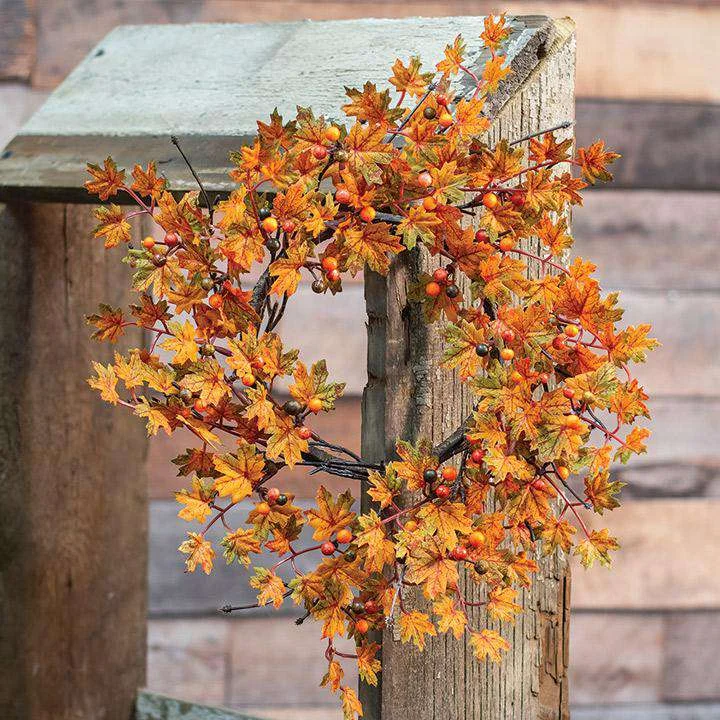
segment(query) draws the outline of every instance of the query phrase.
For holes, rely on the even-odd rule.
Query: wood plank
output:
[[[144,691],[139,691],[136,710],[136,720],[261,720],[257,717],[241,714],[229,709],[201,705],[194,702],[183,701],[156,693]]]
[[[29,81],[31,71],[35,63],[36,43],[36,26],[33,0],[4,0],[0,5],[0,81],[15,80]]]
[[[720,545],[720,526],[717,521],[720,500],[665,500],[629,501],[617,510],[603,516],[589,518],[591,527],[608,527],[619,539],[622,548],[615,555],[611,570],[599,567],[585,571],[574,561],[573,584],[573,609],[644,609],[717,609],[720,605],[720,576],[717,572],[717,549]]]
[[[713,703],[655,704],[643,704],[636,704],[616,706],[602,704],[586,708],[580,707],[574,708],[572,714],[573,720],[716,720],[720,715],[720,704]]]
[[[720,242],[720,192],[676,192],[632,190],[605,190],[601,192],[588,192],[584,198],[584,205],[573,213],[574,252],[598,265],[597,275],[606,290],[681,290],[716,291],[720,289],[720,277],[717,271]],[[621,164],[634,162],[632,152]],[[621,253],[623,262],[617,261]]]
[[[0,641],[0,716],[9,720],[47,720],[72,717],[125,718],[130,715],[137,687],[143,683],[145,670],[146,562],[147,533],[146,478],[142,468],[146,444],[141,423],[101,402],[86,385],[91,359],[109,360],[112,351],[91,341],[83,317],[101,298],[116,306],[130,301],[125,282],[100,244],[88,241],[94,223],[85,211],[70,207],[26,205],[0,211],[0,269],[3,291],[0,295],[0,451],[0,538],[6,554],[0,572],[0,605],[3,609],[3,630]],[[130,344],[142,341],[133,333],[127,339]]]
[[[0,148],[4,148],[17,132],[21,126],[28,118],[42,103],[49,96],[47,92],[35,90],[23,83],[9,82],[2,82],[0,86],[0,105],[3,109],[0,119]]]
[[[577,136],[579,145],[587,145],[601,138],[608,146],[624,156],[613,165],[613,188],[642,188],[684,190],[718,190],[720,186],[720,104],[666,102],[595,100],[585,98],[577,102]]]

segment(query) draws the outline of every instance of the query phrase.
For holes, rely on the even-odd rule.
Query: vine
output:
[[[401,639],[423,649],[428,637],[447,632],[467,637],[478,659],[499,660],[509,643],[492,628],[470,626],[468,608],[482,606],[490,619],[511,622],[520,610],[516,588],[530,585],[538,553],[575,552],[585,566],[608,563],[619,542],[606,529],[590,530],[582,515],[615,509],[622,483],[610,480],[610,463],[644,452],[648,429],[629,426],[648,414],[646,394],[627,368],[655,346],[647,325],[618,329],[622,314],[616,294],[603,295],[588,261],[565,262],[572,240],[565,215],[588,183],[611,180],[607,165],[618,157],[599,141],[572,154],[572,141],[555,136],[570,123],[490,146],[482,139],[489,127],[483,104],[510,72],[502,50],[511,32],[502,17],[487,17],[481,39],[486,58],[477,73],[468,67],[464,39],[457,37],[433,72],[423,72],[419,58],[395,62],[390,80],[398,97],[367,82],[362,89],[347,89],[349,128],[302,108],[286,123],[275,110],[268,123],[259,122],[256,141],[231,156],[236,190],[214,205],[175,138],[200,189],[176,199],[153,164],[133,168],[131,182],[109,157],[102,166],[89,165],[88,189],[105,201],[120,192],[139,206],[130,214],[114,203],[98,208],[96,235],[109,248],[125,244],[139,303],[126,312],[106,305],[88,319],[98,340],[117,341],[129,326],[141,328],[150,335],[150,349],[134,349],[105,366],[97,363],[89,383],[109,403],[124,406],[146,421],[149,434],[189,429],[197,443],[173,461],[192,486],[176,493],[182,519],[202,525],[180,545],[189,572],[211,572],[216,552],[206,534],[213,525],[225,528],[221,546],[226,562],[250,566],[252,555],[276,555],[273,565],[255,567],[249,584],[259,592],[254,605],[222,608],[226,612],[293,601],[322,626],[329,669],[321,683],[340,695],[346,718],[363,714],[355,691],[342,683],[344,658],[356,660],[363,681],[377,684],[379,645],[367,634],[397,621]],[[371,464],[346,448],[327,442],[313,428],[313,416],[332,410],[345,385],[331,381],[323,359],[308,367],[275,331],[304,274],[318,295],[341,293],[344,275],[367,269],[386,275],[394,256],[422,245],[444,265],[417,278],[409,292],[430,324],[445,319],[443,368],[456,372],[474,395],[473,413],[440,444],[397,442],[395,460]],[[283,469],[298,465],[360,483],[336,497],[320,485],[313,508],[303,510],[273,482]],[[130,217],[148,216],[162,232],[132,247]],[[484,591],[483,602],[469,602],[461,589],[460,572]],[[232,511],[253,495],[257,499],[243,523],[231,523]],[[374,508],[359,514],[355,505],[363,481]],[[355,640],[356,653],[339,652],[334,639],[345,635]],[[315,570],[300,572],[297,557],[318,553]],[[419,588],[427,602],[416,610],[407,599],[411,587]],[[316,544],[298,549],[302,527],[309,526]],[[540,264],[543,277],[528,279],[527,260]],[[241,285],[257,264],[264,267],[252,286]],[[536,237],[537,253],[519,241]]]

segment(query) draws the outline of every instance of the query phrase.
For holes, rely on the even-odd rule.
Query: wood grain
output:
[[[109,349],[92,344],[83,317],[101,298],[116,305],[128,302],[127,283],[100,245],[89,240],[94,222],[85,208],[29,205],[3,209],[0,230],[1,316],[0,427],[0,536],[4,550],[0,567],[0,606],[3,616],[0,644],[0,716],[9,720],[74,720],[78,718],[129,718],[137,688],[144,681],[147,547],[146,480],[143,470],[146,443],[142,427],[131,417],[105,405],[85,385],[91,358],[109,358]]]
[[[36,40],[36,30],[33,0],[3,0],[0,4],[0,81],[15,80],[27,81],[30,77],[31,72],[35,62]]]

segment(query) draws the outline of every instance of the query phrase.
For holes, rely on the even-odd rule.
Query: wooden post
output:
[[[11,720],[131,719],[138,686],[144,683],[146,634],[147,520],[144,431],[133,418],[103,406],[89,391],[85,383],[92,357],[110,359],[111,351],[90,340],[83,314],[94,311],[101,297],[117,306],[128,302],[126,278],[91,235],[94,223],[88,206],[18,203],[0,208],[0,369],[0,539],[3,549],[0,565],[0,675],[0,718]]]
[[[544,720],[568,718],[567,655],[569,609],[569,574],[566,560],[553,556],[542,560],[531,589],[521,592],[524,611],[514,625],[492,623],[479,608],[474,611],[474,625],[497,628],[511,643],[511,650],[500,665],[477,663],[469,646],[445,635],[430,639],[423,653],[410,644],[401,644],[396,630],[385,630],[382,639],[382,675],[378,688],[361,685],[361,697],[366,709],[365,720]],[[407,301],[408,283],[421,272],[434,270],[439,265],[425,250],[400,256],[386,279],[369,273],[365,276],[368,319],[368,380],[363,403],[363,456],[375,460],[391,457],[396,436],[411,440],[426,436],[436,443],[448,436],[468,416],[471,399],[468,392],[450,372],[436,369],[443,351],[438,326],[428,326],[415,306]],[[488,139],[491,144],[502,138],[515,139],[574,117],[574,76],[575,50],[574,27],[569,20],[553,21],[544,43],[517,68],[516,80],[490,109],[493,122]],[[472,602],[481,599],[473,583],[466,583],[466,592]],[[422,606],[423,600],[417,594],[410,599],[409,606]],[[532,265],[528,272],[537,278],[540,268]]]

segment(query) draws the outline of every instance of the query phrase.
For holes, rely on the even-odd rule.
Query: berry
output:
[[[443,93],[439,93],[438,95],[437,93],[436,99],[437,103],[442,106],[445,107],[449,104],[450,100],[447,95]]]
[[[514,341],[515,337],[514,331],[510,329],[505,329],[507,330],[502,331],[501,336],[502,340],[506,343],[510,343]]]
[[[328,556],[332,555],[337,550],[335,543],[329,541],[325,541],[327,542],[323,542],[320,548],[322,555]]]
[[[359,619],[355,625],[355,629],[358,634],[366,634],[369,628],[369,623],[363,619]]]
[[[564,331],[565,335],[572,338],[576,337],[580,333],[579,329],[576,325],[570,324],[565,327]]]
[[[335,126],[330,126],[324,130],[324,138],[330,142],[336,142],[340,138],[341,132],[339,128]]]
[[[446,293],[447,297],[453,299],[459,296],[460,290],[457,285],[452,284],[446,288]]]
[[[418,527],[418,523],[414,520],[411,519],[404,523],[403,529],[408,532],[414,532]]]
[[[433,181],[432,182],[432,177],[428,171],[424,171],[419,174],[417,180],[418,184],[422,187],[426,188],[431,186]]]
[[[164,240],[166,244],[170,247],[174,247],[179,243],[179,239],[176,233],[172,232],[168,232],[170,233],[166,233]]]
[[[328,280],[329,280],[334,283],[339,281],[341,276],[339,271],[336,269],[332,270],[330,270],[327,274]]]
[[[548,373],[540,373],[539,377],[538,378],[539,382],[544,385],[547,385],[550,379]]]
[[[322,145],[317,144],[313,146],[311,151],[314,158],[321,160],[325,159],[328,155],[328,149]]]
[[[482,575],[488,572],[489,568],[489,564],[484,560],[480,560],[475,563],[473,567],[478,574]]]
[[[348,528],[343,528],[337,532],[336,538],[337,542],[341,544],[347,544],[352,541],[353,537],[352,531]]]
[[[422,204],[423,208],[428,212],[432,212],[436,209],[438,204],[436,200],[431,196],[427,196],[423,199]]]
[[[309,427],[302,425],[298,430],[298,435],[301,439],[305,440],[309,440],[312,436],[312,431]]]
[[[203,413],[207,410],[207,407],[205,403],[198,399],[194,402],[193,408],[194,406],[195,411],[202,414]]]
[[[563,394],[565,398],[569,399],[573,399],[575,395],[575,391],[571,388],[564,388],[563,390]]]
[[[432,297],[438,297],[441,292],[441,287],[436,281],[431,281],[426,284],[425,288],[425,292],[427,296]]]
[[[281,247],[280,243],[277,239],[273,238],[269,238],[265,243],[265,245],[269,252],[273,253],[273,254],[277,252]]]
[[[485,207],[489,209],[493,209],[498,206],[500,201],[497,195],[493,192],[488,192],[483,195],[482,199],[482,203]]]
[[[285,402],[282,408],[290,415],[297,415],[301,413],[303,408],[302,404],[296,400],[292,399]]]
[[[340,164],[344,163],[348,160],[349,156],[346,150],[341,148],[335,152],[335,158]],[[340,169],[344,169],[342,166]]]
[[[449,482],[453,482],[457,477],[457,469],[453,466],[448,466],[442,469],[442,479]]]
[[[480,531],[475,530],[468,537],[468,542],[471,547],[476,548],[481,546],[484,542],[485,538],[484,534]]]
[[[193,395],[191,391],[186,388],[182,388],[179,393],[179,397],[183,402],[188,403],[192,400]]]
[[[350,607],[351,612],[356,615],[360,615],[364,614],[365,610],[364,604],[360,599],[356,599],[351,602]]]
[[[309,410],[313,413],[317,414],[322,410],[323,404],[321,399],[317,397],[313,397],[308,401],[307,406]]]
[[[511,361],[514,357],[515,354],[513,350],[509,348],[503,348],[500,352],[500,357],[505,361]]]
[[[279,497],[281,493],[277,487],[273,487],[268,490],[266,495],[266,499],[270,504],[275,503]]]
[[[324,270],[328,272],[332,270],[336,270],[338,267],[338,261],[336,257],[331,256],[327,256],[322,259],[322,266]]]
[[[440,484],[435,490],[435,496],[441,499],[448,499],[451,493],[451,489],[448,485]]]
[[[202,288],[203,289],[207,291],[211,290],[214,286],[214,282],[211,278],[207,277],[209,278],[203,278],[200,283]]]
[[[476,354],[480,357],[484,357],[488,355],[490,351],[490,349],[488,345],[484,343],[479,343],[475,348]]]
[[[262,370],[265,365],[265,360],[260,356],[256,356],[251,362],[251,368],[258,370]]]
[[[364,609],[367,614],[374,614],[379,611],[379,607],[376,601],[370,599],[364,602]]]
[[[288,502],[288,498],[286,494],[282,494],[277,498],[276,503],[276,505],[283,506]]]
[[[566,347],[565,340],[565,335],[558,335],[553,339],[552,343],[552,347],[557,350],[561,350]]]
[[[261,502],[257,504],[255,509],[258,514],[262,516],[267,516],[271,511],[270,505],[266,502]]]
[[[593,403],[596,399],[595,394],[590,391],[584,391],[582,396],[582,400],[585,404],[589,404]]]
[[[335,196],[336,201],[341,204],[346,204],[350,202],[351,196],[349,191],[345,188],[341,188],[336,191]]]
[[[200,349],[200,353],[204,356],[208,357],[214,355],[215,351],[214,345],[210,343],[204,343]]]
[[[443,283],[447,281],[449,275],[448,271],[444,268],[439,268],[434,271],[433,276],[434,280],[439,283]]]
[[[376,212],[374,208],[370,206],[365,206],[360,210],[360,215],[361,219],[365,222],[372,222],[376,215]]]
[[[499,248],[502,252],[509,252],[514,248],[515,242],[512,237],[506,236],[499,240],[498,244]]]
[[[266,217],[262,222],[262,229],[267,233],[274,233],[278,228],[278,224],[277,220],[273,217]]]
[[[251,387],[255,385],[256,379],[254,375],[250,373],[242,375],[241,381],[243,385],[247,387]]]
[[[313,281],[311,287],[313,292],[319,294],[323,292],[325,288],[324,284],[321,280],[317,279]]]
[[[525,197],[523,193],[519,191],[514,191],[510,197],[510,200],[513,205],[518,208],[524,206],[525,202]]]
[[[283,221],[281,226],[284,233],[293,233],[296,227],[294,220],[288,219]]]
[[[545,489],[545,482],[541,478],[537,478],[531,484],[532,488],[538,491],[541,491]]]
[[[521,373],[517,371],[513,371],[510,375],[510,379],[514,384],[518,384],[522,382],[524,378],[522,374]]]
[[[468,555],[468,551],[466,547],[461,545],[457,545],[451,552],[452,559],[459,561],[463,561],[467,559]]]
[[[343,555],[344,560],[348,562],[354,562],[357,557],[357,552],[353,549],[348,549]]]
[[[570,475],[570,469],[565,466],[557,466],[556,470],[559,477],[563,480],[567,480]]]
[[[271,211],[267,206],[260,208],[258,212],[258,216],[261,221],[271,216]]]
[[[438,118],[438,122],[441,127],[446,128],[450,127],[453,123],[453,119],[451,114],[447,112],[442,112]]]
[[[423,474],[423,478],[425,483],[431,483],[437,480],[438,475],[436,470],[431,468],[427,468]]]
[[[479,229],[475,234],[475,239],[477,242],[484,243],[488,242],[489,236],[487,232],[483,229]]]
[[[484,457],[484,451],[479,449],[472,450],[471,457],[472,461],[477,464],[481,463]]]
[[[165,265],[167,261],[165,257],[161,255],[159,256],[154,256],[152,259],[152,263],[157,267],[161,267]]]
[[[155,240],[151,236],[147,236],[149,237],[144,238],[141,244],[147,249],[152,249],[155,244]]]
[[[431,120],[435,118],[437,114],[436,110],[431,106],[426,106],[423,111],[423,115],[425,119]]]

